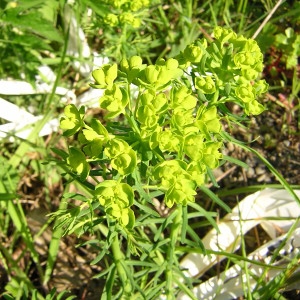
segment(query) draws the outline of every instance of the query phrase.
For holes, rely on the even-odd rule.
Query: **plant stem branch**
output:
[[[131,283],[126,272],[125,267],[124,255],[120,248],[120,245],[118,236],[117,234],[114,238],[111,246],[115,264],[116,264],[117,270],[123,285],[125,296],[130,296],[132,289]]]
[[[171,227],[170,240],[170,245],[168,249],[167,257],[167,261],[166,280],[166,288],[167,300],[175,299],[174,298],[174,292],[173,287],[174,289],[173,281],[174,283],[173,276],[173,270],[172,270],[174,262],[174,255],[176,243],[180,232],[182,221],[182,205],[178,205],[177,208],[177,214],[174,219]]]

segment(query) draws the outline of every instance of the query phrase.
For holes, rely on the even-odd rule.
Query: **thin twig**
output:
[[[279,0],[262,23],[253,35],[252,38],[253,39],[255,39],[258,35],[269,20],[275,12],[280,5],[282,4],[283,0]]]

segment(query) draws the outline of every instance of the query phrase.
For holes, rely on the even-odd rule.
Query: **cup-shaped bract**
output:
[[[205,145],[205,147],[203,151],[203,157],[202,161],[210,168],[213,169],[218,167],[219,166],[219,162],[222,157],[222,155],[220,151],[221,146],[222,148],[222,143],[220,142],[206,142]]]
[[[107,64],[100,67],[102,68],[97,69],[92,72],[92,76],[95,80],[95,84],[91,84],[92,87],[101,89],[102,88],[111,88],[117,76],[118,69],[117,64]]]
[[[121,175],[126,175],[131,174],[134,170],[137,164],[137,158],[136,153],[133,149],[129,148],[126,152],[122,153],[119,155],[113,158],[111,162],[112,168],[113,168],[118,171]]]
[[[207,171],[207,169],[205,165],[200,161],[192,161],[187,167],[187,171],[191,176],[198,186],[200,186],[204,184],[205,182],[205,175]]]
[[[118,16],[112,13],[110,13],[106,15],[104,19],[105,24],[109,25],[111,27],[115,27],[119,24],[119,20]]]
[[[197,98],[192,95],[191,96],[191,91],[187,86],[183,85],[180,85],[182,86],[172,88],[170,94],[170,107],[174,109],[190,110],[195,108],[195,107],[197,103]]]
[[[236,87],[235,92],[236,96],[241,100],[243,101],[241,102],[247,103],[255,99],[255,95],[253,87],[250,83],[242,83]]]
[[[200,130],[202,133],[206,134],[210,132],[215,133],[219,133],[221,129],[221,124],[218,116],[217,107],[215,106],[211,106],[210,108],[206,108],[202,106],[198,109],[196,125]]]
[[[113,118],[117,116],[125,111],[125,108],[129,101],[129,97],[127,94],[125,89],[116,85],[115,83],[111,88],[106,89],[104,94],[100,99],[100,107],[107,110],[109,112],[108,113],[105,118]]]
[[[200,90],[203,94],[212,94],[216,92],[216,85],[214,81],[212,76],[211,76],[205,75],[207,76],[202,76],[196,77],[195,81],[195,85],[196,89]]]
[[[90,167],[86,159],[85,155],[81,150],[74,147],[70,147],[69,150],[69,155],[67,158],[67,162],[68,164],[75,173],[77,173],[82,181],[86,179],[88,177],[90,169]]]
[[[180,146],[182,142],[182,138],[170,130],[168,129],[162,130],[164,131],[159,132],[157,138],[159,147],[161,151],[166,152],[178,152],[180,148]]]
[[[153,175],[154,179],[160,182],[160,187],[166,191],[165,196],[165,202],[168,207],[172,207],[175,203],[179,204],[186,205],[188,201],[194,201],[194,195],[196,195],[195,189],[197,185],[193,178],[191,176],[186,170],[187,168],[187,164],[180,160],[171,160],[160,163],[156,166],[153,171]]]
[[[100,203],[104,208],[106,213],[112,218],[118,221],[121,226],[132,228],[134,223],[134,214],[130,207],[133,203],[134,195],[132,188],[127,184],[118,182],[114,180],[106,180],[96,186],[95,193]]]
[[[165,194],[165,196],[164,201],[167,207],[171,208],[175,203],[181,205],[186,206],[188,202],[194,202],[195,200],[195,196],[197,193],[195,190],[196,186],[195,182],[192,180],[184,178],[183,178],[179,177],[175,179],[173,185],[169,188]]]
[[[255,91],[255,93],[258,97],[259,96],[267,92],[269,86],[265,80],[258,80],[260,81],[256,81],[253,86]]]
[[[265,112],[265,107],[260,103],[256,100],[252,100],[252,101],[245,103],[245,113],[248,115],[256,115],[261,114],[264,110]]]
[[[192,63],[199,63],[201,60],[203,55],[203,51],[200,46],[194,45],[196,44],[193,44],[189,45],[184,49],[183,54],[184,58],[188,61]]]
[[[85,112],[85,108],[84,107],[80,107],[79,111],[74,104],[70,104],[65,107],[64,111],[64,115],[60,120],[60,128],[64,131],[63,135],[65,136],[69,136],[73,135],[77,132],[82,128],[84,124],[83,120]]]
[[[107,142],[106,147],[104,151],[104,153],[107,157],[111,158],[115,158],[117,156],[121,154],[129,151],[129,149],[131,149],[127,142],[121,139],[117,138],[113,138]]]
[[[188,136],[187,136],[184,141],[184,151],[187,156],[194,161],[200,161],[203,157],[203,152],[205,147],[204,140],[204,136],[201,134],[193,134]]]

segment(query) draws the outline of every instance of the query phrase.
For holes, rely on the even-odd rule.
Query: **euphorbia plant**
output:
[[[222,152],[225,137],[222,130],[221,120],[225,119],[229,122],[236,117],[228,108],[227,103],[232,102],[241,107],[241,114],[256,115],[264,111],[263,105],[258,102],[258,97],[267,91],[267,84],[258,78],[263,66],[263,56],[256,42],[237,35],[231,30],[218,27],[214,29],[214,41],[209,43],[205,39],[195,41],[176,57],[165,60],[160,58],[154,65],[144,64],[141,57],[134,56],[129,59],[124,59],[118,64],[108,64],[92,72],[94,82],[91,87],[105,89],[100,101],[100,107],[106,111],[104,120],[92,119],[89,123],[85,120],[83,107],[78,109],[72,104],[65,107],[65,115],[61,120],[61,126],[66,137],[78,134],[78,145],[69,147],[68,153],[62,153],[66,168],[73,179],[82,182],[92,196],[80,208],[78,214],[73,216],[72,223],[66,231],[73,231],[75,226],[77,233],[96,228],[101,221],[105,228],[106,241],[101,243],[105,250],[100,253],[96,261],[104,257],[108,249],[112,249],[113,263],[107,276],[106,294],[114,290],[111,283],[117,270],[123,286],[118,294],[128,298],[134,292],[140,295],[148,295],[151,286],[157,285],[161,288],[155,294],[165,293],[170,300],[174,297],[173,284],[180,275],[180,271],[174,272],[177,262],[175,247],[179,237],[183,243],[187,240],[185,234],[188,229],[187,207],[192,205],[206,214],[200,203],[194,203],[198,188],[205,189],[205,184],[210,180],[214,180],[211,170],[217,168],[224,159]],[[148,259],[155,265],[161,265],[165,271],[165,277],[147,277],[152,265],[140,264],[145,274],[134,273],[134,263],[127,264],[125,260],[140,253],[142,262]],[[158,195],[170,210],[165,222],[155,210],[153,197]],[[168,246],[158,237],[170,222]],[[128,252],[120,240],[120,236],[128,242]],[[218,198],[214,197],[223,208],[228,209]]]

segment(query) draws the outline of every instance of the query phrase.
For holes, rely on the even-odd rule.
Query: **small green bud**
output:
[[[249,102],[253,100],[254,100],[255,96],[253,92],[253,88],[251,84],[249,83],[243,83],[236,87],[235,92],[236,96],[239,98],[244,102]]]
[[[256,69],[248,68],[243,68],[241,72],[243,77],[249,81],[251,81],[255,80],[258,76],[258,71],[254,70]]]
[[[212,77],[210,76],[202,76],[200,77],[196,77],[195,81],[195,85],[196,89],[200,90],[203,94],[212,94],[216,92],[216,88],[215,83]]]
[[[134,12],[140,10],[143,6],[141,1],[132,1],[130,4],[130,9]]]
[[[158,67],[153,65],[150,65],[146,67],[145,72],[146,78],[150,84],[156,83],[158,79],[159,73],[159,69]]]
[[[80,179],[83,181],[84,180],[88,177],[90,169],[90,167],[86,160],[86,158],[83,152],[80,150],[74,147],[70,147],[69,150],[69,156],[67,159],[67,163],[69,164],[73,171],[80,175]]]
[[[131,24],[133,28],[139,28],[141,25],[141,19],[139,18],[134,18],[132,23]]]
[[[256,100],[252,100],[247,103],[245,103],[245,113],[248,115],[258,115],[265,111],[265,107],[257,101]]]
[[[201,160],[203,156],[204,144],[204,139],[203,135],[199,134],[198,135],[194,134],[189,136],[188,135],[185,139],[184,144],[184,151],[188,157],[190,157],[192,160],[197,161]]]
[[[110,13],[106,15],[104,19],[104,22],[111,27],[116,27],[118,25],[119,21],[118,16],[114,14]]]
[[[254,87],[256,95],[260,95],[259,96],[267,92],[269,86],[265,80],[260,80],[256,82],[255,82],[253,87]]]
[[[198,46],[191,44],[193,45],[188,45],[185,49],[183,53],[184,57],[189,61],[192,63],[196,63],[200,62],[203,55],[203,53],[202,49]]]
[[[80,130],[83,126],[84,125],[83,121],[85,110],[83,106],[78,110],[76,106],[73,104],[69,104],[64,108],[64,112],[65,116],[63,116],[60,120],[60,128],[64,131],[63,135],[65,136],[69,136],[73,135]]]
[[[129,60],[129,65],[131,69],[135,68],[139,68],[142,64],[142,58],[139,56],[132,56]]]
[[[169,70],[173,70],[178,68],[179,64],[177,60],[173,58],[171,58],[167,60],[165,66],[166,64],[167,69]]]
[[[125,58],[123,58],[120,63],[120,70],[123,72],[127,72],[129,70],[130,66],[128,60]]]
[[[222,157],[222,155],[219,151],[222,145],[222,143],[218,142],[208,142],[205,144],[205,148],[203,152],[203,161],[209,168],[213,169],[218,167],[219,165],[219,161]]]

